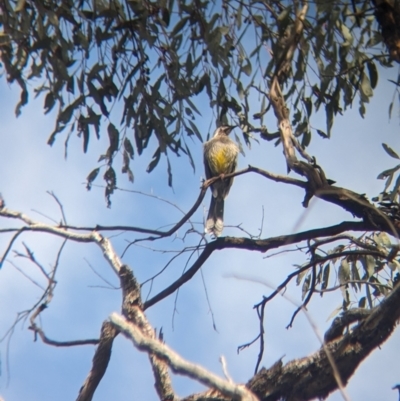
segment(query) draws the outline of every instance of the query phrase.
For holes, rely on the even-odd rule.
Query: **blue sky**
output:
[[[51,223],[48,217],[60,221],[59,207],[45,191],[53,191],[63,204],[69,224],[86,226],[120,224],[158,228],[175,222],[182,216],[175,208],[139,194],[119,191],[113,196],[111,210],[106,207],[102,188],[85,189],[85,177],[96,165],[98,156],[109,141],[104,130],[99,141],[91,141],[89,154],[82,155],[81,139],[72,137],[68,159],[64,160],[63,137],[59,137],[52,148],[45,144],[54,124],[54,115],[43,116],[41,100],[31,102],[17,120],[13,112],[19,96],[17,87],[9,87],[3,78],[0,82],[0,101],[2,112],[0,159],[0,190],[8,208],[26,213],[35,220]],[[218,356],[225,355],[229,371],[234,380],[245,382],[252,376],[258,351],[257,345],[236,355],[237,346],[252,340],[257,334],[258,321],[252,308],[270,289],[257,284],[235,279],[233,275],[258,277],[276,286],[293,270],[293,264],[305,262],[304,255],[291,252],[268,258],[263,254],[231,250],[215,252],[201,269],[218,332],[214,330],[202,278],[199,273],[181,289],[175,305],[175,294],[146,312],[154,327],[163,329],[167,344],[189,360],[222,374]],[[397,74],[394,68],[381,77],[375,96],[368,106],[366,119],[360,119],[357,107],[335,121],[332,138],[328,141],[315,136],[308,150],[336,184],[373,197],[383,189],[383,182],[375,179],[378,174],[396,163],[381,148],[382,141],[400,152],[398,108],[395,104],[392,121],[388,121],[388,107],[393,95],[393,86],[386,79]],[[98,337],[101,324],[111,312],[120,310],[121,295],[118,290],[107,288],[88,265],[117,287],[117,279],[94,245],[68,243],[62,254],[54,299],[39,320],[51,339],[68,340]],[[57,399],[61,401],[75,399],[90,368],[94,350],[92,346],[62,349],[35,342],[26,322],[17,326],[10,340],[1,342],[0,396],[6,401]],[[255,175],[248,174],[237,177],[226,203],[225,220],[228,226],[240,225],[249,232],[257,234],[264,213],[262,238],[333,224],[352,218],[336,206],[315,199],[306,211],[301,205],[303,190],[275,183]],[[120,336],[116,340],[110,366],[94,397],[95,401],[113,399],[156,400],[150,366],[145,355],[135,350],[130,342]],[[134,185],[124,177],[117,182],[120,187],[163,197],[187,211],[197,198],[203,173],[201,144],[194,144],[196,168],[195,174],[183,158],[173,160],[174,174],[174,191],[168,187],[164,163],[148,175],[144,172],[152,153],[133,161]],[[283,362],[306,356],[320,348],[315,334],[304,316],[298,315],[291,330],[285,330],[294,308],[287,300],[277,297],[266,309],[266,350],[262,365],[268,367],[284,355]],[[390,388],[400,380],[397,357],[400,335],[398,330],[381,349],[376,351],[358,369],[347,389],[352,400],[397,400],[397,394]],[[32,306],[40,295],[40,290],[23,276],[10,261],[43,285],[41,274],[32,265],[11,253],[0,272],[0,337],[11,326],[17,313]],[[130,266],[142,282],[163,268],[171,256],[154,250],[174,249],[199,242],[200,237],[181,229],[174,238],[130,248],[122,259]],[[265,142],[254,144],[239,161],[239,169],[249,164],[280,174],[286,174],[286,165],[281,148]],[[16,242],[16,250],[23,251],[22,241],[28,245],[46,268],[54,262],[61,240],[48,235],[27,233]],[[315,297],[308,311],[322,334],[329,325],[328,316],[341,303],[340,294],[328,294],[322,298]],[[180,276],[188,259],[182,256],[154,284],[152,295]],[[201,386],[184,378],[174,378],[176,392],[181,395],[201,390]],[[111,239],[120,255],[134,235],[124,233]],[[200,227],[209,199],[209,194],[192,220]],[[212,117],[205,116],[196,120],[200,132],[208,132]],[[291,284],[288,289],[290,296],[300,302],[301,289]],[[10,237],[0,236],[0,252],[4,252]],[[238,229],[227,227],[223,234],[242,236]],[[15,226],[13,222],[1,219],[0,228]],[[327,399],[331,401],[342,399],[336,392]],[[176,311],[172,325],[174,306]]]

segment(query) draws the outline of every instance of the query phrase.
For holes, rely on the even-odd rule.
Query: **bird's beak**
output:
[[[229,132],[227,133],[230,133],[233,129],[237,127],[239,125],[231,125],[233,126],[229,126]]]

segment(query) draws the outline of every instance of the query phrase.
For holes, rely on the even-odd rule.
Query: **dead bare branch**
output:
[[[139,350],[155,354],[161,359],[167,362],[168,365],[175,373],[184,375],[196,380],[207,386],[215,389],[234,400],[251,401],[255,401],[258,399],[253,394],[242,385],[238,385],[226,380],[224,380],[200,366],[189,362],[184,359],[166,345],[155,339],[150,338],[142,334],[138,327],[130,323],[121,316],[115,313],[110,316],[111,322],[126,336],[131,339]]]
[[[100,339],[98,342],[99,344],[96,350],[93,358],[92,367],[89,374],[79,392],[77,399],[77,401],[91,401],[93,397],[94,393],[106,371],[110,359],[112,346],[114,340],[118,332],[113,325],[106,321],[102,324]]]

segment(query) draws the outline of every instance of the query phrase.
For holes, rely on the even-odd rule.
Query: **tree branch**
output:
[[[248,388],[265,401],[277,401],[282,398],[288,401],[302,401],[317,398],[325,398],[338,387],[334,377],[325,351],[322,346],[319,351],[305,358],[292,361],[282,367],[282,363],[273,369],[263,369],[247,383]],[[376,348],[382,345],[393,332],[400,317],[400,286],[397,286],[389,296],[378,306],[371,310],[370,315],[363,320],[349,333],[325,345],[333,357],[345,385],[360,363]]]
[[[161,359],[165,361],[168,365],[175,373],[184,375],[196,380],[205,385],[214,388],[224,395],[229,397],[233,400],[250,401],[257,401],[257,399],[245,386],[236,384],[229,381],[224,380],[200,366],[187,361],[167,346],[158,340],[152,339],[147,336],[143,335],[139,328],[125,320],[123,317],[115,313],[110,316],[111,322],[126,336],[131,339],[137,348],[142,351],[155,354]]]
[[[367,231],[372,228],[363,222],[343,222],[337,225],[319,229],[315,229],[302,232],[295,234],[283,236],[273,237],[266,239],[256,239],[229,237],[220,237],[206,245],[204,249],[198,258],[193,264],[185,273],[169,286],[153,297],[144,303],[144,310],[145,310],[173,293],[185,283],[190,280],[214,251],[231,248],[248,250],[262,252],[288,245],[298,243],[306,240],[324,236],[336,235],[348,230],[355,231]]]
[[[80,390],[76,401],[91,401],[93,397],[94,393],[106,371],[111,356],[112,344],[118,332],[113,325],[108,322],[104,322],[102,326],[99,344],[95,352],[92,363],[92,368],[89,373],[89,374]]]

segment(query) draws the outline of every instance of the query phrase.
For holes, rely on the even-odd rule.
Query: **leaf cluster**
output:
[[[292,34],[297,10],[292,1],[257,2],[225,1],[220,2],[171,0],[147,1],[92,1],[77,0],[36,2],[1,0],[0,5],[0,22],[3,26],[1,58],[8,82],[17,82],[21,88],[21,97],[16,109],[17,116],[29,99],[28,84],[33,85],[35,95],[43,97],[45,114],[55,110],[55,127],[48,140],[51,146],[61,133],[66,133],[65,147],[73,132],[82,139],[83,151],[87,152],[93,136],[99,138],[105,122],[109,138],[109,146],[98,160],[103,163],[88,175],[88,189],[102,168],[108,202],[117,182],[115,159],[120,157],[121,171],[133,182],[132,160],[149,148],[152,156],[146,171],[151,173],[165,157],[167,161],[168,185],[173,183],[170,155],[186,155],[193,169],[192,144],[204,141],[206,135],[198,129],[199,118],[204,113],[221,122],[232,120],[240,124],[246,144],[257,133],[268,139],[268,128],[263,120],[271,112],[267,95],[269,79],[285,57],[288,43]],[[358,98],[360,114],[364,117],[367,104],[378,81],[378,65],[390,66],[369,0],[356,2],[356,11],[352,1],[318,2],[310,8],[305,20],[303,32],[293,58],[280,78],[285,88],[285,99],[290,106],[294,130],[304,148],[310,143],[313,131],[324,138],[330,137],[335,116],[342,113]],[[313,127],[312,118],[321,107],[326,113],[326,128]]]
[[[397,254],[398,250],[398,244],[392,242],[389,236],[384,231],[368,234],[364,234],[357,239],[350,236],[339,236],[328,239],[312,241],[311,250],[312,258],[303,266],[298,266],[300,272],[297,278],[297,285],[302,285],[302,296],[303,300],[308,296],[318,293],[322,296],[327,292],[341,290],[343,301],[341,305],[333,311],[330,318],[340,312],[344,312],[352,308],[367,308],[371,309],[378,305],[383,299],[391,293],[400,275],[400,259]],[[333,248],[327,250],[325,245],[339,240],[341,242]],[[302,268],[304,266],[311,266],[306,269]]]

